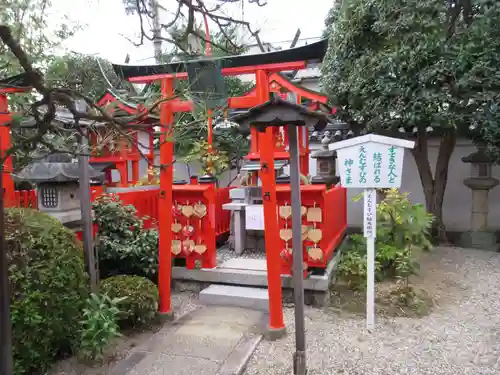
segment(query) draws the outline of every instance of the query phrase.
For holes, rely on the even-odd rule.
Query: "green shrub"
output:
[[[155,284],[146,278],[138,276],[128,275],[119,275],[110,277],[104,280],[101,285],[101,293],[106,294],[111,298],[126,298],[120,305],[122,312],[120,315],[120,323],[122,326],[139,325],[149,323],[155,318],[159,301],[158,290]]]
[[[116,299],[112,299],[105,294],[97,295],[92,293],[87,300],[83,312],[83,318],[80,322],[80,326],[78,348],[78,354],[80,359],[93,361],[101,359],[106,348],[109,346],[113,339],[120,336],[119,327],[117,322],[120,312],[118,305],[123,302],[126,298]]]
[[[158,258],[159,236],[158,230],[152,229],[145,229],[139,233],[133,245],[137,260],[137,265],[135,266],[139,269],[138,274],[145,276],[155,281],[158,269]]]
[[[433,220],[433,216],[427,213],[423,205],[410,202],[407,193],[401,193],[396,189],[385,190],[385,197],[377,206],[377,230],[375,264],[376,280],[394,277],[407,281],[409,277],[417,272],[419,265],[415,258],[418,252],[431,249],[432,245],[429,239],[429,233]],[[362,287],[366,278],[366,240],[363,235],[351,235],[349,248],[343,256],[339,269],[339,275],[354,287]],[[359,200],[362,196],[354,199]]]
[[[81,318],[83,305],[88,293],[87,287],[88,279],[84,269],[83,254],[81,245],[71,230],[67,229],[57,220],[39,211],[28,209],[8,209],[6,213],[5,223],[7,252],[9,263],[9,277],[12,292],[11,305],[11,313],[13,329],[13,345],[15,374],[22,374],[43,372],[58,356],[70,353],[78,332],[78,323]]]
[[[158,232],[154,229],[144,229],[144,221],[136,215],[136,209],[131,205],[124,205],[115,195],[102,195],[93,204],[95,222],[98,226],[98,231],[96,244],[99,258],[100,275],[104,277],[120,274],[126,274],[144,276],[154,280],[157,272],[158,256]]]

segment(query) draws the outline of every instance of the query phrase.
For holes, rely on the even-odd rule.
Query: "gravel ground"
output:
[[[243,254],[238,255],[226,245],[222,247],[217,249],[216,263],[219,266],[223,264],[226,261],[233,258],[259,259],[265,259],[265,253],[262,251],[249,248],[244,251]]]
[[[423,258],[421,276],[413,283],[425,289],[435,297],[437,305],[429,316],[421,318],[404,318],[378,319],[376,329],[372,334],[366,333],[364,318],[336,312],[332,309],[321,310],[310,308],[306,309],[307,348],[309,375],[343,374],[348,375],[403,375],[407,374],[416,375],[430,374],[435,375],[479,375],[500,374],[500,254],[474,250],[441,247]],[[284,339],[274,342],[262,341],[247,368],[246,375],[292,375],[292,354],[294,350],[294,327],[293,310],[288,308],[284,311],[289,334]]]
[[[200,306],[198,299],[198,295],[196,293],[188,292],[184,292],[180,293],[172,292],[172,308],[175,313],[175,316],[178,317],[194,310]]]

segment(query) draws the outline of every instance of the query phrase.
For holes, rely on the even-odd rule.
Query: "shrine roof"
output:
[[[326,38],[319,41],[308,45],[277,51],[247,55],[228,56],[216,58],[191,60],[184,62],[177,62],[165,64],[149,65],[130,65],[112,64],[117,75],[125,79],[136,77],[164,74],[170,74],[187,72],[187,65],[194,63],[200,63],[217,62],[221,69],[228,68],[233,68],[282,63],[301,61],[322,61],[326,52],[328,41]]]
[[[58,108],[55,115],[54,121],[64,126],[74,124],[75,120],[72,113],[65,108]],[[134,127],[132,123],[141,123],[144,121],[137,121],[137,115],[132,115],[124,111],[116,111],[113,114],[114,118],[122,122],[131,122],[130,128]],[[93,127],[97,128],[101,127],[105,127],[109,125],[109,123],[103,122],[97,122],[93,120],[85,119],[79,119],[79,126],[84,127]],[[20,128],[33,128],[37,126],[36,120],[31,116],[30,116],[21,121]],[[151,115],[145,119],[159,121],[159,117],[153,116],[155,115]],[[148,124],[143,126],[154,126]]]
[[[108,88],[96,101],[97,105],[102,105],[98,103],[100,103],[105,104],[107,98],[111,97],[113,100],[118,102],[129,108],[131,111],[135,111],[137,108],[137,103],[133,103],[126,100],[121,96],[113,90],[112,90]]]
[[[107,89],[101,96],[100,98],[96,100],[96,104],[101,107],[105,107],[109,103],[116,103],[113,114],[115,116],[125,116],[136,115],[139,107],[145,108],[141,103],[135,102],[130,101],[130,98],[125,97],[113,90]],[[159,114],[151,113],[147,112],[141,122],[148,121],[146,120],[155,121],[159,121]]]
[[[309,141],[312,143],[329,143],[338,141],[350,138],[353,133],[349,128],[346,123],[335,119],[332,119],[326,126],[322,131],[318,131],[311,128],[309,130]]]
[[[28,76],[26,73],[23,73],[0,79],[0,89],[4,88],[11,89],[19,89],[23,90],[28,89],[32,86],[28,83]]]
[[[277,74],[277,75],[287,83],[288,83],[291,91],[298,92],[302,91],[310,94],[310,96],[324,98],[325,103],[320,103],[326,106],[328,106],[328,104],[326,104],[327,99],[326,95],[301,85],[299,81],[297,81],[294,77],[290,77],[286,74],[284,72],[280,72],[275,74]],[[271,76],[271,82],[273,82],[273,76]]]

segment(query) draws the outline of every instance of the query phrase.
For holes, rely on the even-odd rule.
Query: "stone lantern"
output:
[[[488,231],[488,223],[489,201],[488,197],[489,191],[498,185],[499,180],[492,177],[492,162],[486,154],[484,147],[478,147],[477,151],[469,155],[462,158],[463,163],[470,163],[471,167],[471,177],[464,180],[464,184],[472,190],[472,209],[470,223],[470,230],[461,234],[459,242],[460,246],[473,248],[484,249],[497,250],[496,239],[496,235],[492,232]]]
[[[328,149],[328,145],[332,140],[330,137],[330,132],[326,130],[325,135],[321,141],[323,149],[315,152],[310,156],[317,160],[316,167],[316,175],[312,177],[311,182],[313,184],[325,184],[329,186],[333,185],[338,183],[339,179],[336,175],[335,162],[336,164],[336,151],[330,150]]]
[[[337,158],[336,151],[329,150],[329,144],[340,140],[344,138],[352,138],[353,133],[348,124],[338,121],[330,122],[326,127],[327,131],[325,131],[322,140],[321,138],[322,149],[311,154],[311,157],[317,160],[316,165],[316,175],[311,180],[311,184],[325,184],[329,186],[337,184],[341,179],[336,174],[336,160]]]
[[[60,153],[50,155],[43,159],[28,165],[15,177],[20,180],[26,180],[36,184],[38,201],[38,209],[56,218],[64,224],[72,223],[81,220],[81,214],[79,192],[79,166],[78,162],[74,162],[71,155]],[[89,179],[95,179],[102,178],[103,173],[89,166]]]

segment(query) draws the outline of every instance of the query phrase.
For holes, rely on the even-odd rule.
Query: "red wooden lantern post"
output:
[[[173,97],[174,93],[174,85],[173,78],[167,78],[162,80],[161,86],[163,99],[165,100],[161,105],[161,124],[162,130],[160,138],[160,186],[159,219],[160,224],[159,229],[159,255],[158,280],[160,301],[159,312],[172,320],[174,316],[171,305],[171,277],[172,255],[171,251],[172,235],[171,229],[172,225],[173,185],[173,159],[174,147],[171,134],[173,125],[173,111],[170,101],[165,99]]]

